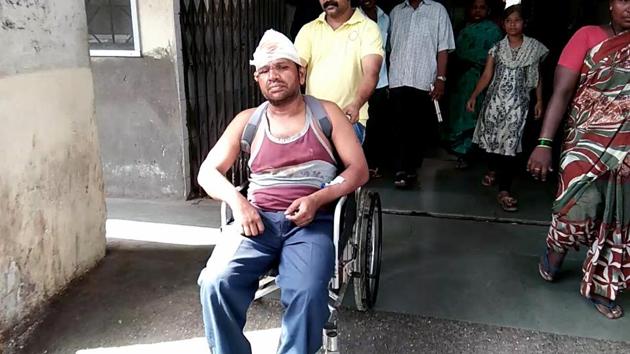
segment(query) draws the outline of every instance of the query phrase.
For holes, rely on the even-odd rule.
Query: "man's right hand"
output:
[[[238,199],[237,204],[232,208],[234,216],[235,223],[242,225],[242,234],[245,236],[256,236],[262,234],[264,231],[264,225],[257,209],[252,206],[245,198],[242,197]]]

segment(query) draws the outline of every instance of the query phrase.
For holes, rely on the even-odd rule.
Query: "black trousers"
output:
[[[391,121],[391,112],[389,104],[389,96],[388,87],[376,89],[369,100],[368,118],[366,130],[366,138],[364,144],[364,148],[370,168],[384,168],[392,152],[390,147],[392,139],[389,138],[389,134]]]
[[[504,191],[511,192],[512,185],[518,166],[518,161],[517,157],[490,153],[488,153],[488,167],[490,171],[494,171],[496,174],[496,179],[499,191]]]
[[[410,87],[399,87],[390,89],[390,95],[393,112],[391,130],[392,128],[394,158],[396,171],[400,171],[409,174],[416,174],[416,168],[421,167],[427,147],[436,144],[439,140],[438,125],[434,106],[428,91],[424,91]]]

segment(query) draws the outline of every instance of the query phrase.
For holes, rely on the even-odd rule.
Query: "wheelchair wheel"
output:
[[[358,202],[359,208],[357,222],[355,229],[355,240],[357,248],[357,253],[354,283],[354,293],[356,306],[359,311],[366,311],[372,308],[376,301],[378,293],[381,264],[382,246],[382,226],[381,205],[379,193],[362,190]]]

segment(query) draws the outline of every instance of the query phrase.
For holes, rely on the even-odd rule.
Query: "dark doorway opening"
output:
[[[259,104],[262,98],[253,80],[249,62],[251,54],[265,30],[271,28],[286,32],[285,7],[285,0],[180,0],[180,13],[186,105],[186,119],[188,131],[191,190],[188,199],[203,196],[204,192],[197,182],[197,175],[204,159],[235,115],[242,110]],[[227,176],[233,183],[239,184],[243,172],[241,167],[235,167]]]

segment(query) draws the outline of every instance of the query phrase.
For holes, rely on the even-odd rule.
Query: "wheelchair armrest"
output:
[[[224,201],[222,201],[221,204],[221,208],[220,212],[221,218],[221,227],[226,226],[234,220],[232,211],[228,204]],[[244,195],[245,195],[247,190],[248,184],[248,182],[244,182],[244,183],[236,187],[236,190],[240,193]]]
[[[348,198],[347,196],[343,196],[337,201],[334,213],[333,240],[336,251],[335,254],[339,254],[339,241],[341,236],[341,232],[342,228],[341,225],[343,222],[343,209]]]

